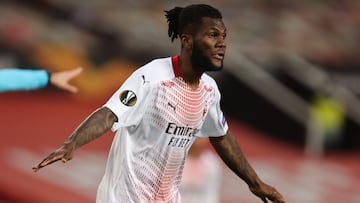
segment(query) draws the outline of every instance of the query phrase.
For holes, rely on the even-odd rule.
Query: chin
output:
[[[218,66],[215,71],[219,71],[223,69],[223,68],[222,64],[221,66]]]
[[[223,68],[222,64],[221,66],[214,66],[216,65],[210,67],[206,70],[209,71],[219,71]]]
[[[192,62],[194,66],[200,68],[202,72],[207,71],[218,71],[222,69],[223,67],[223,60],[220,60],[209,57],[207,57],[204,55],[198,54],[194,54],[194,51],[192,57],[191,55]],[[196,51],[195,53],[197,53]]]
[[[212,64],[212,67],[208,68],[212,71],[218,71],[222,69],[223,69],[223,61],[219,62],[217,62]]]

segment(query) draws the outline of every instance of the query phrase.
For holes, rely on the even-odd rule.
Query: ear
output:
[[[187,34],[181,34],[180,38],[182,47],[186,49],[191,49],[193,45],[193,39],[191,35]]]

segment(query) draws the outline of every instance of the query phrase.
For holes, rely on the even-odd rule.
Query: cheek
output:
[[[203,40],[199,40],[195,42],[194,42],[192,51],[198,53],[195,55],[200,55],[208,57],[211,55],[212,51],[214,46],[211,40],[207,40],[201,39]]]
[[[200,43],[198,47],[197,45],[197,50],[198,50],[202,53],[206,55],[211,53],[212,47],[210,44],[206,43],[202,43],[201,45]]]
[[[199,39],[193,44],[199,48],[204,49],[202,50],[206,50],[210,49],[215,46],[215,42],[212,40],[208,38],[204,37],[204,38]]]
[[[207,40],[209,41],[205,41],[205,43],[203,43],[203,49],[209,51],[210,51],[214,50],[216,46],[215,47],[216,44],[217,43],[211,40]]]

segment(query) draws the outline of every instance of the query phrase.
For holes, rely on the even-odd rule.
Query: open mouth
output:
[[[224,53],[218,53],[214,55],[215,58],[221,60],[224,58]]]

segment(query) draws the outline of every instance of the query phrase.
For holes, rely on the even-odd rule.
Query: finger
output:
[[[67,77],[63,84],[61,85],[63,89],[64,89],[73,93],[77,93],[78,92],[78,88],[75,86],[70,84],[70,80],[71,80],[79,75],[82,71],[83,70],[82,67],[78,67],[75,69],[71,70],[68,72],[66,77]]]
[[[43,162],[42,162],[37,165],[32,167],[32,169],[35,173],[36,172],[47,165],[43,164]]]
[[[283,197],[280,193],[276,191],[275,193],[274,191],[274,195],[273,198],[275,203],[285,203],[285,201]]]
[[[65,163],[68,161],[67,159],[63,157],[61,160],[64,164]]]
[[[36,172],[41,169],[39,167],[37,164],[37,166],[33,166],[32,169],[35,173]]]
[[[277,201],[280,203],[286,203],[285,199],[282,197],[278,199],[281,199]]]
[[[41,163],[37,165],[32,167],[32,170],[35,172],[39,171],[40,169],[44,167],[44,165],[41,165]]]
[[[62,155],[54,156],[53,155],[49,155],[49,156],[39,163],[37,166],[33,167],[33,169],[35,172],[44,167],[62,159]]]
[[[69,84],[65,84],[63,87],[63,89],[64,89],[73,93],[77,93],[78,92],[78,88],[74,86]]]
[[[69,72],[70,78],[73,78],[79,75],[82,71],[83,70],[82,67],[77,67],[77,68],[72,70]]]
[[[46,159],[39,164],[42,168],[43,167],[51,164],[60,160],[61,160],[62,156],[57,156],[55,157],[54,157],[50,159]]]

